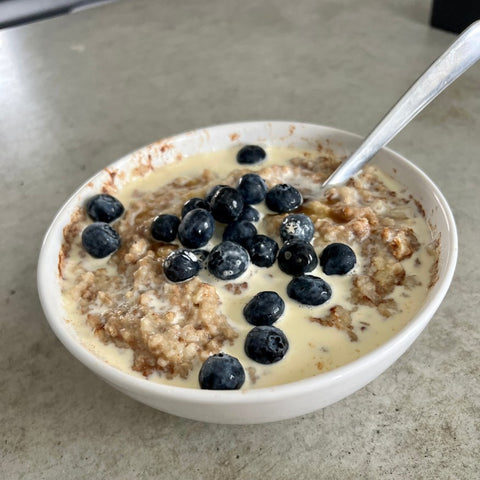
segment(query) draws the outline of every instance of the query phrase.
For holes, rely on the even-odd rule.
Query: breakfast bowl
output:
[[[181,384],[156,382],[144,375],[114,366],[95,352],[68,319],[62,288],[63,265],[65,261],[64,239],[69,233],[68,227],[76,213],[96,193],[121,191],[134,181],[153,172],[161,172],[170,165],[179,164],[199,154],[207,155],[239,148],[245,145],[312,151],[332,154],[343,160],[361,144],[361,137],[344,131],[324,126],[292,122],[262,121],[219,125],[189,132],[158,141],[124,157],[105,168],[82,185],[60,209],[45,235],[40,254],[37,275],[39,296],[47,320],[55,334],[71,354],[110,385],[134,399],[161,411],[199,421],[230,424],[250,424],[277,421],[295,417],[321,409],[348,396],[372,381],[396,361],[416,339],[432,318],[444,298],[453,277],[457,256],[457,233],[452,213],[444,197],[434,184],[423,172],[402,156],[387,148],[382,149],[371,162],[404,187],[430,229],[436,254],[431,281],[424,298],[402,327],[386,340],[371,348],[367,352],[336,367],[300,378],[256,388],[244,388],[236,390],[215,390],[185,387]]]

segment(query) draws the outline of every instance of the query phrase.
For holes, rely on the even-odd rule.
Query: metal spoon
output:
[[[480,20],[471,24],[457,39],[416,81],[397,103],[380,122],[352,155],[334,171],[332,175],[323,183],[322,188],[344,183],[351,177],[400,131],[427,105],[448,86],[454,81],[480,58]]]

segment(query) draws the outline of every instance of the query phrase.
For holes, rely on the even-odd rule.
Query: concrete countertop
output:
[[[249,479],[385,478],[478,479],[480,443],[479,254],[480,114],[480,65],[475,66],[444,93],[390,144],[424,170],[443,191],[453,210],[459,230],[460,250],[458,265],[451,289],[431,323],[405,355],[379,378],[347,399],[310,415],[274,424],[250,426],[220,426],[184,420],[153,410],[124,396],[97,378],[70,355],[51,332],[43,316],[36,291],[36,263],[42,237],[56,211],[77,186],[102,167],[130,151],[159,138],[190,129],[229,121],[267,119],[294,120],[331,125],[365,135],[427,65],[455,39],[454,35],[428,27],[429,0],[299,1],[236,2],[219,0],[151,2],[140,0],[119,3],[0,32],[0,146],[2,207],[0,211],[2,261],[0,315],[0,467],[2,479],[84,478]]]

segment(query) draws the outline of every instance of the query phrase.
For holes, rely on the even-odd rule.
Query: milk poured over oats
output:
[[[234,150],[197,155],[158,169],[124,187],[114,195],[125,205],[125,215],[111,225],[121,234],[122,248],[107,259],[96,260],[85,253],[81,245],[81,230],[91,222],[83,209],[79,209],[64,232],[65,238],[61,256],[62,288],[67,317],[84,345],[106,362],[128,373],[160,383],[198,388],[198,372],[202,363],[209,355],[222,351],[239,358],[247,374],[244,389],[271,386],[310,377],[353,361],[382,344],[402,329],[421,306],[434,279],[438,252],[421,210],[405,189],[371,165],[345,186],[329,188],[324,197],[319,196],[320,185],[338,165],[338,159],[331,153],[267,147],[267,159],[259,165],[244,168],[236,163]],[[309,215],[315,226],[314,245],[317,255],[331,242],[347,243],[356,252],[357,264],[346,276],[326,276],[319,267],[309,273],[323,278],[332,288],[332,298],[322,306],[308,307],[287,298],[286,287],[292,277],[280,271],[277,264],[267,269],[251,265],[241,277],[229,282],[217,280],[205,270],[188,282],[173,285],[164,276],[162,266],[164,258],[181,244],[177,240],[169,244],[153,241],[149,232],[152,220],[161,213],[179,214],[184,202],[193,197],[202,197],[216,183],[236,186],[240,177],[251,170],[260,174],[270,188],[279,183],[290,183],[302,192],[304,203],[297,211]],[[255,294],[267,290],[277,291],[286,303],[285,313],[274,325],[285,332],[290,345],[287,355],[278,363],[266,367],[246,357],[243,348],[245,336],[252,327],[243,317],[242,308]],[[281,245],[279,230],[284,215],[274,214],[263,204],[255,205],[262,217],[255,225],[259,233],[272,237]],[[209,250],[220,241],[224,226],[217,224],[215,235],[205,248]]]

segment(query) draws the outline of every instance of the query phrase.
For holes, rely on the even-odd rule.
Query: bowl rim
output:
[[[50,295],[50,287],[45,280],[52,266],[48,250],[52,248],[51,243],[66,224],[59,222],[71,205],[76,203],[77,195],[107,168],[114,168],[117,164],[122,164],[135,153],[147,149],[148,144],[125,155],[103,168],[88,179],[76,190],[58,210],[44,236],[41,246],[37,268],[37,285],[40,301],[46,318],[55,335],[74,357],[96,374],[120,388],[150,395],[160,396],[167,399],[194,402],[198,404],[219,404],[226,405],[240,402],[246,404],[269,402],[273,400],[284,399],[298,395],[299,391],[306,393],[318,390],[359,374],[380,358],[389,358],[388,352],[397,350],[402,344],[406,344],[405,350],[427,324],[441,303],[449,287],[454,274],[458,253],[458,240],[457,231],[453,215],[445,198],[433,181],[419,168],[400,154],[386,147],[380,150],[398,159],[429,185],[447,222],[448,243],[452,246],[446,253],[446,261],[443,265],[445,273],[431,289],[431,297],[405,326],[391,338],[373,350],[357,359],[333,370],[289,383],[268,387],[228,391],[205,390],[179,386],[167,385],[136,377],[120,370],[99,358],[69,332],[73,329],[64,319],[62,312],[58,312]],[[362,136],[340,129],[324,125],[292,121],[281,121],[262,120],[256,121],[235,122],[210,126],[180,133],[159,141],[174,140],[181,142],[199,132],[207,131],[211,134],[216,130],[271,125],[279,128],[293,126],[317,129],[358,141],[363,140]],[[58,254],[55,258],[55,271],[58,260]]]

